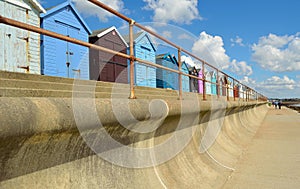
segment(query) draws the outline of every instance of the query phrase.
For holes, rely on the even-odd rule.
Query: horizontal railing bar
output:
[[[126,54],[116,51],[103,47],[86,42],[73,38],[63,35],[50,31],[34,26],[27,24],[14,20],[4,17],[0,15],[0,23],[6,24],[12,26],[20,28],[37,33],[49,36],[55,38],[70,42],[76,44],[94,49],[106,52],[112,54],[120,56],[124,58],[130,59],[130,56]]]

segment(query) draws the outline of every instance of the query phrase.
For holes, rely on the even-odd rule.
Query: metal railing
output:
[[[240,98],[240,93],[242,93],[242,100],[246,101],[255,100],[259,100],[266,101],[266,97],[249,87],[240,83],[239,81],[216,68],[200,58],[163,37],[131,19],[102,3],[97,0],[88,0],[88,1],[126,21],[129,25],[129,55],[100,46],[96,45],[60,34],[37,27],[4,17],[0,15],[0,23],[12,26],[30,31],[55,38],[66,41],[93,49],[122,57],[128,59],[130,62],[130,92],[129,99],[136,99],[134,85],[134,65],[136,61],[151,66],[162,69],[179,74],[178,80],[179,86],[179,99],[181,100],[183,95],[182,86],[182,76],[189,76],[187,77],[203,81],[203,100],[207,100],[206,88],[206,84],[209,83],[216,86],[217,97],[220,97],[220,87],[225,87],[227,100],[230,100],[230,90],[232,90],[234,102],[238,98]],[[133,40],[133,27],[135,26],[145,31],[177,49],[178,53],[178,70],[176,70],[148,61],[138,58],[134,56]],[[181,70],[182,65],[181,56],[182,51],[202,63],[202,78],[192,75],[184,73]],[[205,79],[205,67],[209,67],[217,72],[217,78],[215,83]],[[222,74],[229,81],[228,79],[232,79],[233,83],[232,87],[227,84],[223,85],[220,85],[220,80],[219,75]],[[246,89],[246,91],[238,91],[239,96],[236,95],[236,84]]]

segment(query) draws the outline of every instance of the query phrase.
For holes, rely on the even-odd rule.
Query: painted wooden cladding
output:
[[[239,97],[242,98],[246,98],[246,89],[243,85],[239,85]]]
[[[42,41],[41,45],[42,53],[42,74],[53,76],[68,77],[72,78],[85,79],[89,79],[89,49],[86,47],[46,36],[42,36]],[[88,41],[88,36],[90,32],[86,25],[83,23],[75,9],[69,2],[66,2],[61,5],[49,10],[47,14],[42,14],[42,22],[41,27],[45,29],[74,38],[84,41]]]
[[[217,80],[217,76],[215,72],[213,72],[215,71],[211,72],[211,83],[212,81],[211,88],[211,94],[216,95],[217,93],[217,85],[216,84]]]
[[[199,89],[198,80],[194,78],[189,78],[190,84],[190,92],[198,93],[199,91]],[[189,74],[194,76],[198,77],[199,74],[197,69],[194,67],[190,67],[189,70]]]
[[[233,83],[232,81],[228,81],[229,91],[229,97],[234,97],[234,93],[233,88],[234,90]]]
[[[166,88],[171,89],[178,90],[178,74],[174,72],[172,72],[165,70],[161,69],[157,69],[157,87],[160,88]],[[178,66],[176,60],[169,54],[165,54],[167,55],[161,55],[157,56],[156,60],[157,64],[170,68],[176,70],[178,70]]]
[[[190,84],[189,77],[184,75],[181,76],[182,82],[182,91],[186,92],[190,92]],[[181,71],[182,72],[186,74],[189,74],[189,72],[187,64],[184,62],[182,62]],[[177,84],[178,87],[175,89],[179,90],[179,84],[178,86]]]
[[[228,81],[226,76],[222,76],[221,78],[220,76],[220,95],[223,96],[227,96],[227,89]]]
[[[139,62],[135,62],[135,73],[134,77],[136,86],[142,86],[155,88],[156,86],[156,68]],[[147,33],[142,33],[135,39],[134,44],[134,52],[136,57],[145,60],[155,63],[155,52],[156,50],[153,45]]]
[[[201,94],[203,94],[203,90],[204,92],[203,87],[203,82],[204,84],[203,80],[198,80],[199,92]],[[203,74],[201,69],[198,69],[198,77],[203,79]]]
[[[234,85],[233,92],[234,90],[234,97],[239,98],[239,86],[238,85]]]
[[[206,94],[212,94],[212,84],[210,83],[212,79],[210,78],[212,77],[210,72],[207,72],[205,73],[205,79],[206,79],[206,81],[210,81],[210,82],[205,82],[205,90],[207,90],[205,91],[206,92]]]
[[[0,27],[0,41],[2,41],[0,45],[0,69],[3,70],[8,71],[25,73],[40,74],[40,36],[36,33],[1,24]],[[19,4],[21,5],[16,5],[9,2],[0,0],[0,11],[1,15],[12,19],[38,27],[40,26],[39,11],[35,9],[33,5],[28,1],[20,1]]]
[[[90,49],[90,79],[94,80],[103,81],[123,83],[128,83],[128,78],[127,59],[119,56],[92,49]],[[115,29],[114,29],[102,36],[98,37],[97,35],[90,37],[89,41],[94,44],[114,50],[118,52],[127,53],[127,46],[122,38]]]

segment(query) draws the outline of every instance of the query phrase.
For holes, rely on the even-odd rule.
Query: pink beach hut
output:
[[[199,90],[198,90],[200,94],[203,94],[203,81],[202,80],[198,80],[198,84]],[[202,69],[198,69],[198,77],[203,79],[203,76]]]

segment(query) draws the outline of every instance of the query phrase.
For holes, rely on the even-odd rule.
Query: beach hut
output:
[[[174,89],[174,90],[178,89],[178,74],[174,72],[172,72],[162,69],[157,69],[157,87],[160,88],[165,88]],[[176,59],[169,53],[165,54],[157,55],[156,58],[156,63],[165,67],[172,68],[170,69],[178,70],[178,65]]]
[[[227,92],[228,80],[226,76],[221,76],[220,79],[220,95],[223,96],[227,96]]]
[[[234,97],[237,98],[239,98],[239,85],[237,84],[235,84],[233,89],[234,93]]]
[[[199,86],[198,92],[201,94],[203,94],[203,90],[204,92],[203,87],[203,80],[198,80],[198,88]],[[197,69],[198,73],[198,77],[202,79],[203,79],[203,74],[202,69]]]
[[[153,43],[148,33],[144,32],[138,32],[133,35],[134,44],[134,53],[135,57],[144,60],[154,63],[155,63],[155,58],[156,48]],[[135,62],[134,69],[134,83],[136,86],[140,86],[151,87],[156,88],[156,67],[150,66],[146,64],[144,64],[140,62]],[[129,44],[129,36],[127,35],[128,36],[124,36],[125,41]],[[128,65],[128,70],[130,69],[130,65]],[[129,79],[130,81],[130,76]]]
[[[239,87],[239,98],[244,99],[246,98],[246,90],[245,85],[244,87],[241,83],[238,87]]]
[[[234,97],[234,92],[233,91],[234,87],[233,86],[233,82],[229,80],[228,81],[228,86],[229,90],[228,88],[229,92],[229,97]]]
[[[198,93],[199,91],[199,89],[198,80],[194,78],[189,78],[190,84],[190,92]],[[189,67],[189,75],[194,75],[192,76],[198,77],[199,74],[197,69],[195,68],[197,67]]]
[[[181,76],[182,84],[182,91],[186,92],[190,92],[190,83],[189,79],[190,80],[188,76],[183,75]],[[182,73],[189,74],[189,70],[187,64],[184,62],[182,62],[181,71]],[[177,60],[175,56],[173,57],[177,63],[177,70],[179,66],[179,65]],[[179,86],[180,85],[176,85],[178,86],[176,89],[177,90],[179,90]]]
[[[205,82],[205,90],[206,94],[212,94],[212,90],[211,77],[212,76],[210,72],[206,72],[205,75],[205,80],[208,82]]]
[[[27,73],[36,74],[40,74],[40,35],[36,33],[3,24],[0,24],[0,70],[15,72]],[[46,13],[45,9],[35,0],[0,0],[0,15],[21,22],[32,25],[36,27],[40,27],[40,21],[39,17],[40,13]]]
[[[118,55],[114,55],[90,48],[89,53],[89,71],[91,80],[103,81],[123,83],[128,83],[127,59],[119,56]],[[92,33],[89,37],[89,42],[115,51],[127,54],[127,50],[128,46],[126,42],[114,26],[109,28],[97,30]]]
[[[217,80],[217,76],[215,71],[211,71],[213,72],[210,72],[211,76],[211,83],[212,81],[211,86],[211,94],[216,95],[217,95],[217,85],[216,84]]]
[[[41,38],[41,44],[42,58],[41,56],[42,69],[41,67],[42,74],[46,75],[64,77],[72,78],[89,79],[89,48],[75,44],[57,39],[42,35]],[[41,13],[41,28],[48,30],[83,41],[88,42],[88,37],[91,33],[91,31],[87,25],[77,11],[71,1],[67,1],[63,3],[47,10],[47,13]]]

